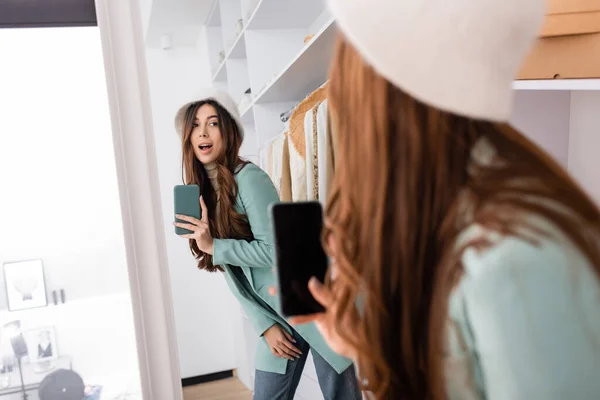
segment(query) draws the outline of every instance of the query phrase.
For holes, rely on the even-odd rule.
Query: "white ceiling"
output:
[[[144,23],[146,46],[151,47],[159,47],[160,39],[163,35],[170,35],[173,46],[192,46],[196,45],[201,29],[205,22],[212,5],[215,0],[140,0],[140,4]]]

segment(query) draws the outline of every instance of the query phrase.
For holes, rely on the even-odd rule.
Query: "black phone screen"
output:
[[[323,226],[323,212],[321,204],[317,202],[301,202],[297,203],[278,203],[271,208],[274,229],[276,266],[279,283],[279,295],[282,313],[286,316],[304,315],[324,311],[323,307],[315,300],[308,289],[308,281],[313,276],[323,282],[327,271],[328,259],[321,242],[321,234]]]

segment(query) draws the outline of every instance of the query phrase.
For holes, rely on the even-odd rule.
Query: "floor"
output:
[[[252,394],[237,378],[230,378],[216,381],[194,386],[185,387],[183,391],[184,396],[184,400],[252,400]]]

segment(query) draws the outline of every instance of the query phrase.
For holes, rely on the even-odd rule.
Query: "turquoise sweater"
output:
[[[467,250],[462,258],[465,274],[451,297],[446,369],[449,400],[489,399],[494,400],[600,400],[600,281],[592,266],[580,251],[554,226],[547,221],[531,217],[532,223],[550,233],[551,237],[542,236],[538,233],[530,233],[539,242],[536,244],[513,237],[498,239],[493,247],[486,251]],[[464,235],[464,239],[490,234],[478,226],[473,226]]]
[[[280,314],[279,300],[268,293],[268,288],[275,285],[273,270],[273,245],[268,210],[269,205],[279,200],[275,187],[267,174],[254,164],[247,164],[235,177],[239,191],[236,205],[237,211],[246,215],[255,239],[251,242],[232,239],[214,239],[213,261],[214,265],[224,265],[226,281],[233,294],[241,304],[253,326],[259,339],[256,351],[255,369],[283,374],[286,370],[288,360],[274,356],[271,352],[262,334],[276,322],[291,332],[291,328]],[[353,362],[333,352],[326,343],[313,323],[295,327],[296,331],[310,344],[312,350],[320,354],[338,373],[344,371]],[[247,280],[243,282],[233,273],[230,266],[240,266]],[[257,301],[257,296],[264,301]],[[265,302],[270,308],[264,306]]]

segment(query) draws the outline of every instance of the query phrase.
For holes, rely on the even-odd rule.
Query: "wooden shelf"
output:
[[[567,91],[577,91],[596,90],[600,90],[600,79],[557,79],[555,80],[518,80],[513,82],[513,88],[516,90],[554,90],[558,91],[562,90]]]
[[[267,29],[305,29],[326,10],[326,0],[304,0],[300,1],[294,0],[262,0],[258,3],[254,12],[248,22],[248,29],[256,30]]]
[[[294,101],[300,100],[326,81],[337,35],[337,30],[334,21],[330,20],[326,25],[302,50],[254,99],[253,104]]]

